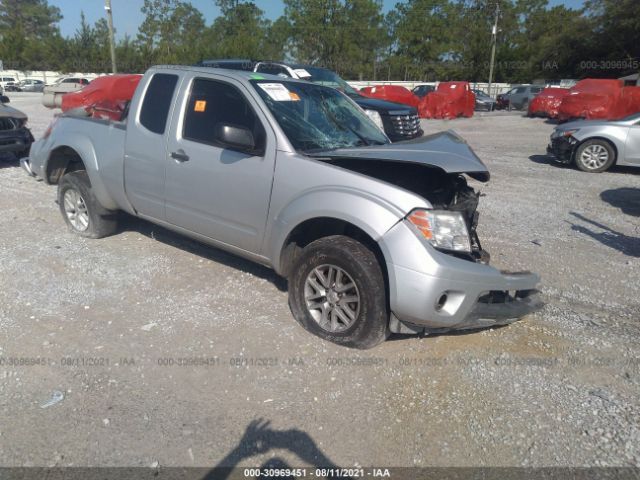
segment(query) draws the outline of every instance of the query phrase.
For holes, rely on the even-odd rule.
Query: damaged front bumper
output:
[[[483,328],[508,324],[540,309],[543,305],[539,298],[537,287],[539,276],[529,272],[502,272],[488,265],[458,258],[436,250],[429,243],[418,238],[405,222],[401,222],[383,236],[380,244],[386,258],[389,281],[390,303],[392,313],[390,331],[398,333],[440,332]]]
[[[547,147],[547,154],[552,156],[559,162],[567,164],[571,163],[574,151],[577,144],[577,140],[570,136],[569,137],[563,136],[552,136],[550,142]]]
[[[25,127],[12,130],[4,130],[0,131],[0,153],[8,152],[20,154],[22,152],[28,151],[34,139],[29,129]]]

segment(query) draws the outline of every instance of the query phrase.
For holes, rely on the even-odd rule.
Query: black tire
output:
[[[374,253],[364,245],[353,239],[345,236],[335,235],[316,240],[307,246],[296,260],[289,277],[289,304],[294,317],[303,327],[313,334],[336,344],[348,347],[362,349],[372,348],[385,340],[388,335],[389,312],[387,305],[387,296],[382,269]],[[323,268],[329,266],[336,267],[348,275],[355,285],[360,302],[353,323],[342,331],[330,331],[322,326],[312,315],[305,298],[305,288],[309,277],[318,267]],[[328,306],[328,293],[325,297]]]
[[[521,110],[528,112],[529,102],[528,98],[527,100],[526,98],[521,107]]]
[[[616,152],[612,145],[607,141],[603,139],[591,139],[580,144],[576,150],[574,157],[574,162],[579,169],[585,172],[592,173],[600,173],[605,171],[611,167],[616,161]],[[602,163],[592,163],[588,160],[589,154],[584,152],[595,148],[607,156],[605,161]]]
[[[88,176],[85,170],[77,170],[64,175],[58,185],[58,202],[61,213],[68,227],[72,232],[84,237],[96,239],[105,237],[114,233],[117,228],[117,212],[111,211],[102,207],[96,198],[91,188],[91,184]],[[75,226],[65,207],[65,197],[67,194],[71,199],[74,195],[78,195],[84,204],[82,211],[86,213],[87,220],[85,228],[80,227],[78,219]],[[71,202],[78,208],[78,203]],[[75,212],[78,213],[79,209]]]

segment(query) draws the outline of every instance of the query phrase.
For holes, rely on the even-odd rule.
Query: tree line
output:
[[[453,80],[486,81],[488,77],[492,30],[497,14],[495,82],[527,82],[535,79],[556,80],[564,78],[615,77],[640,71],[640,0],[586,0],[580,9],[549,5],[548,0],[404,0],[385,15],[381,0],[284,0],[284,14],[276,20],[269,20],[255,2],[244,0],[214,0],[221,13],[209,25],[199,10],[185,0],[144,0],[142,11],[144,18],[135,36],[119,36],[116,47],[118,71],[131,73],[142,72],[152,64],[193,64],[203,59],[229,58],[286,60],[329,67],[349,79],[404,80]],[[61,11],[44,0],[0,0],[0,57],[6,69],[75,72],[109,72],[111,68],[107,22],[103,18],[90,25],[83,14],[74,36],[62,37],[59,27]]]

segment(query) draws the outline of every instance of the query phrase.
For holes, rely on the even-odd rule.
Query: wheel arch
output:
[[[49,156],[44,174],[46,183],[54,185],[58,184],[64,174],[77,170],[86,170],[86,166],[82,157],[75,149],[67,145],[60,145],[53,149]]]
[[[572,160],[575,164],[578,150],[582,145],[588,141],[595,140],[599,140],[605,142],[611,146],[614,152],[614,159],[612,165],[616,165],[619,157],[619,150],[615,142],[609,138],[602,136],[597,135],[595,136],[590,136],[578,141],[573,150]]]
[[[54,185],[59,183],[60,179],[67,173],[78,170],[85,170],[89,178],[90,185],[96,197],[103,207],[109,210],[117,210],[118,206],[109,193],[98,172],[97,159],[93,146],[88,138],[80,138],[75,142],[55,145],[52,149],[44,166],[43,176],[45,183]]]
[[[381,266],[386,283],[388,279],[384,254],[377,240],[367,231],[354,223],[341,218],[325,216],[320,216],[307,219],[299,223],[289,231],[281,247],[276,269],[283,277],[288,277],[292,267],[302,249],[315,240],[335,235],[342,235],[353,239],[363,244],[373,252]]]

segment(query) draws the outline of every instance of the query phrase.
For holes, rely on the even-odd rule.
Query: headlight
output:
[[[384,128],[381,116],[377,111],[365,109],[366,110],[364,110],[367,115],[380,129],[384,131]]]
[[[552,133],[551,138],[553,139],[561,137],[566,137],[566,138],[570,137],[577,132],[578,132],[579,129],[575,129],[571,130],[556,130]]]
[[[407,218],[434,247],[447,250],[467,252],[471,252],[471,246],[470,237],[464,217],[460,212],[417,209],[410,213]]]

